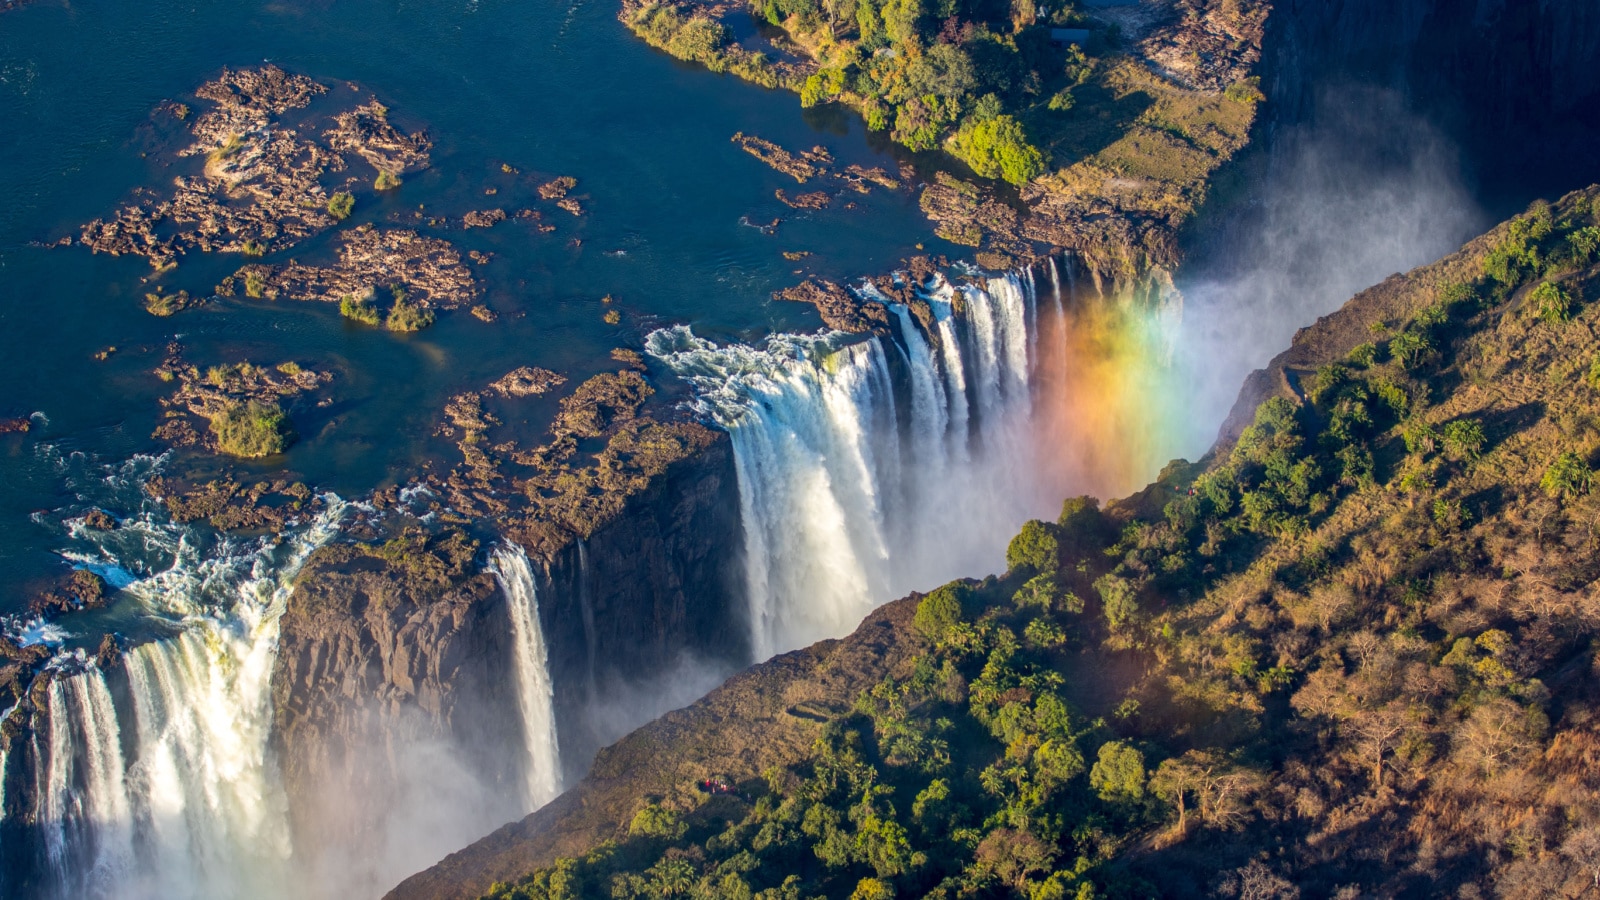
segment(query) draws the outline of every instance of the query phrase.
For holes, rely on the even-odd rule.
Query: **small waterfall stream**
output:
[[[535,582],[524,549],[513,544],[494,549],[489,567],[507,598],[515,644],[514,662],[526,752],[525,769],[526,809],[536,809],[553,799],[561,789],[560,761],[554,710],[554,692],[548,669],[547,650],[539,617]]]

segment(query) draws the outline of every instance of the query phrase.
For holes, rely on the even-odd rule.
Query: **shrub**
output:
[[[1307,392],[1307,396],[1315,403],[1321,403],[1324,397],[1335,392],[1349,380],[1349,371],[1342,366],[1334,364],[1328,364],[1320,367],[1317,371]]]
[[[1378,348],[1376,344],[1371,342],[1364,342],[1351,350],[1347,357],[1348,361],[1354,365],[1365,367],[1371,367],[1378,359]]]
[[[1432,355],[1433,349],[1432,342],[1428,336],[1420,332],[1408,330],[1396,336],[1389,344],[1389,353],[1408,369],[1413,368],[1426,360]]]
[[[1030,520],[1024,524],[1021,530],[1009,544],[1006,555],[1008,568],[1012,570],[1027,570],[1042,574],[1052,574],[1059,568],[1059,542],[1054,526],[1039,520]]]
[[[1561,454],[1547,470],[1541,480],[1541,487],[1552,496],[1574,497],[1589,491],[1592,485],[1593,473],[1587,463],[1576,453],[1569,451]]]
[[[636,813],[629,825],[629,835],[659,838],[671,841],[681,838],[687,832],[687,825],[681,821],[675,812],[653,802],[647,804]]]
[[[1437,448],[1439,437],[1438,433],[1428,424],[1419,421],[1411,424],[1404,428],[1402,432],[1402,437],[1408,453],[1425,455],[1434,452]]]
[[[395,293],[395,302],[385,320],[385,326],[389,331],[404,332],[415,332],[431,326],[436,319],[433,312],[408,301],[403,290],[396,288]]]
[[[1226,98],[1235,102],[1247,104],[1255,104],[1265,99],[1265,94],[1260,90],[1260,77],[1252,77],[1231,84],[1223,91]]]
[[[1589,386],[1600,391],[1600,353],[1597,353],[1591,362],[1586,379]]]
[[[1468,460],[1476,459],[1481,453],[1486,440],[1482,425],[1474,419],[1459,419],[1446,424],[1443,431],[1443,441],[1446,451],[1456,458]]]
[[[1576,260],[1583,264],[1592,261],[1600,247],[1600,227],[1588,226],[1569,233],[1567,240]]]
[[[895,892],[890,882],[873,877],[868,877],[860,880],[850,896],[850,900],[893,900]]]
[[[951,140],[951,152],[984,178],[1000,178],[1014,185],[1021,186],[1046,171],[1043,154],[1029,143],[1020,123],[1013,116],[1001,115],[988,119],[967,121]]]
[[[331,196],[327,205],[328,212],[338,221],[346,219],[353,211],[355,200],[354,196],[348,192],[338,192]]]
[[[1373,390],[1378,397],[1393,413],[1398,418],[1404,419],[1408,414],[1410,407],[1410,398],[1404,388],[1386,379],[1381,379],[1373,383]]]
[[[1548,281],[1540,284],[1529,295],[1529,301],[1536,304],[1538,316],[1547,323],[1558,324],[1570,319],[1573,311],[1574,299],[1569,291],[1560,284]]]
[[[219,451],[230,455],[247,458],[265,457],[283,452],[293,440],[287,417],[278,404],[253,401],[231,401],[211,418],[210,429],[216,436]]]
[[[1105,617],[1108,624],[1114,631],[1132,623],[1138,615],[1139,611],[1137,592],[1133,584],[1118,575],[1106,575],[1094,581],[1094,587],[1101,598]]]
[[[721,51],[729,36],[728,29],[715,19],[705,16],[694,16],[689,19],[668,39],[666,49],[673,55],[679,58],[702,63],[714,69],[718,69],[723,56]]]
[[[374,189],[381,192],[398,188],[403,183],[401,178],[396,175],[385,170],[380,170],[374,182]]]
[[[1047,108],[1052,111],[1059,112],[1069,111],[1076,105],[1072,87],[1066,87],[1053,94],[1047,103]]]
[[[968,590],[965,585],[955,582],[936,589],[920,600],[912,624],[929,639],[938,640],[953,625],[963,620],[963,601]]]
[[[1471,523],[1471,513],[1465,509],[1461,500],[1438,498],[1432,503],[1432,515],[1435,522],[1442,528],[1453,531],[1460,529]]]
[[[370,295],[360,298],[345,296],[341,298],[340,305],[341,315],[348,319],[369,325],[376,326],[381,322],[381,315],[378,309],[371,303]]]
[[[184,309],[189,303],[190,298],[186,291],[180,291],[174,294],[149,293],[145,294],[145,308],[151,314],[158,317],[168,317]]]
[[[255,299],[262,299],[265,291],[265,279],[258,271],[249,271],[244,274],[244,289],[247,297]]]

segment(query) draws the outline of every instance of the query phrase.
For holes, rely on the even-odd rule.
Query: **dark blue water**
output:
[[[344,0],[337,3],[43,1],[0,19],[0,417],[44,413],[31,434],[0,436],[0,608],[12,609],[39,580],[65,570],[57,520],[94,493],[68,484],[58,460],[77,451],[104,465],[161,448],[149,438],[168,389],[151,373],[175,338],[199,366],[246,358],[265,364],[288,360],[337,373],[331,408],[295,417],[301,441],[273,468],[348,497],[405,478],[441,446],[429,435],[446,399],[523,365],[545,366],[578,378],[606,368],[610,347],[637,346],[650,327],[691,321],[698,333],[749,338],[773,329],[816,328],[811,309],[769,301],[770,292],[797,281],[796,268],[840,279],[889,269],[921,243],[940,252],[909,191],[856,198],[856,210],[793,211],[775,201],[773,190],[799,187],[728,141],[740,130],[798,150],[824,143],[840,162],[895,168],[895,160],[848,115],[800,110],[796,99],[677,62],[639,43],[616,21],[614,4]],[[355,221],[379,221],[422,204],[431,213],[511,205],[483,191],[506,183],[502,162],[535,176],[577,176],[589,215],[545,214],[559,231],[543,236],[518,223],[442,235],[459,246],[498,254],[492,264],[474,268],[501,320],[489,326],[458,312],[411,338],[347,325],[330,305],[227,300],[162,320],[143,312],[145,261],[38,247],[112,212],[140,185],[160,191],[197,163],[170,157],[183,137],[156,108],[165,100],[195,102],[191,92],[226,66],[249,67],[269,61],[345,92],[347,82],[376,93],[400,126],[427,129],[434,140],[433,166],[381,200],[362,199]],[[195,253],[161,284],[202,293],[242,261]],[[611,293],[625,318],[619,327],[603,324],[600,298]],[[786,219],[771,237],[739,223]],[[311,259],[327,237],[281,255]],[[801,264],[783,259],[784,250],[814,252]],[[92,355],[112,345],[118,351],[104,362]]]

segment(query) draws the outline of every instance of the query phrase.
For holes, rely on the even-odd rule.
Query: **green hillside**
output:
[[[1578,896],[1600,877],[1600,782],[1594,635],[1600,571],[1600,502],[1591,489],[1600,443],[1600,304],[1593,303],[1600,266],[1600,188],[1532,208],[1446,259],[1375,287],[1309,329],[1246,389],[1254,420],[1197,464],[1175,462],[1147,490],[1121,501],[1068,500],[1057,523],[1030,522],[1011,544],[1006,577],[952,584],[893,606],[844,642],[755,669],[672,719],[672,741],[646,727],[601,756],[594,775],[541,824],[552,834],[580,819],[599,837],[512,884],[495,885],[490,897],[742,898],[1033,897],[1458,895]],[[869,688],[821,695],[778,716],[760,704],[875,661],[888,673]],[[740,748],[707,748],[695,736],[742,733]],[[694,770],[711,785],[673,782]]]

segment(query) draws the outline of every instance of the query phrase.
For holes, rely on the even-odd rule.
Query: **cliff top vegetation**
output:
[[[985,213],[978,191],[965,204],[956,185],[932,186],[922,204],[944,237],[1000,257],[1030,258],[1029,242],[1080,249],[1097,265],[1113,244],[1119,253],[1172,262],[1171,228],[1191,213],[1202,198],[1210,173],[1244,146],[1261,94],[1252,76],[1268,8],[1264,2],[1190,0],[1144,4],[1132,10],[1089,10],[1072,1],[1047,8],[1026,0],[999,5],[985,0],[753,0],[749,3],[628,0],[619,17],[641,38],[670,54],[765,85],[795,90],[803,107],[834,101],[859,111],[869,127],[913,151],[945,150],[981,178],[1001,180],[1023,189],[1024,216]],[[762,25],[755,36],[735,40],[732,21],[747,13]],[[1126,275],[1140,270],[1136,260],[1113,268]],[[1096,224],[1108,212],[1117,222]]]
[[[1175,462],[1145,491],[1102,507],[1090,498],[1068,500],[1057,522],[1030,522],[1011,544],[1005,577],[952,584],[887,607],[848,639],[777,659],[609,749],[576,792],[518,827],[543,867],[489,888],[488,897],[996,897],[1410,895],[1578,896],[1600,870],[1600,783],[1595,778],[1597,524],[1593,469],[1600,454],[1600,222],[1595,188],[1528,210],[1448,258],[1372,289],[1303,333],[1248,395],[1253,416],[1200,463]],[[734,789],[697,791],[686,774]]]

